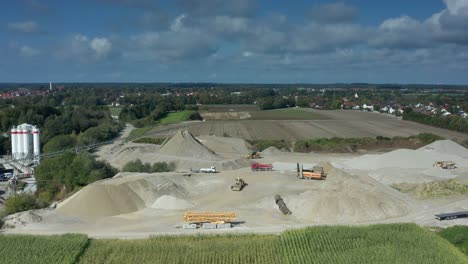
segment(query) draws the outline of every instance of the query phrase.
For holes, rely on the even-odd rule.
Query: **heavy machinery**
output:
[[[231,186],[231,190],[234,191],[240,191],[247,185],[244,180],[240,177],[236,177],[235,180],[235,184]]]
[[[251,164],[251,170],[254,171],[269,171],[273,170],[273,165],[271,164],[263,164],[255,162]]]
[[[232,228],[231,222],[236,218],[236,213],[228,212],[221,212],[217,213],[213,212],[185,212],[183,219],[186,223],[183,227],[187,229],[195,229],[200,227],[202,228],[209,229]]]
[[[297,177],[301,179],[306,179],[313,180],[311,179],[319,180],[323,180],[327,177],[326,173],[324,173],[323,167],[319,166],[314,166],[312,170],[305,170],[303,169],[303,165],[300,165],[298,162],[297,165]]]
[[[248,159],[259,159],[261,158],[260,153],[261,152],[254,151],[252,152],[248,155],[245,157]]]
[[[288,209],[281,196],[279,195],[275,195],[274,198],[276,204],[278,205],[279,209],[283,214],[288,215],[292,214],[292,212]]]
[[[215,173],[217,172],[216,167],[212,166],[209,168],[205,168],[195,169],[191,169],[190,168],[191,172],[198,173],[202,172],[203,173]]]
[[[434,167],[439,167],[443,169],[453,169],[457,168],[455,164],[455,162],[451,161],[438,161],[433,164]]]

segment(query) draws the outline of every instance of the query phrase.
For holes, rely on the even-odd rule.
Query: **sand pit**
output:
[[[191,203],[183,199],[178,198],[170,195],[164,195],[160,197],[150,206],[155,209],[174,210],[181,210],[193,207],[194,205]]]

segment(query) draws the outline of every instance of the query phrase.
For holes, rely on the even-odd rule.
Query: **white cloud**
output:
[[[186,14],[182,14],[178,16],[177,16],[171,24],[170,27],[171,30],[175,32],[178,32],[182,30],[184,26],[183,24],[183,20],[186,18]]]
[[[40,51],[31,47],[27,46],[28,45],[24,45],[19,48],[19,55],[23,57],[31,57],[36,56],[40,54]]]
[[[449,12],[456,15],[457,13],[458,15],[459,10],[463,8],[467,8],[468,6],[468,0],[444,0],[445,3]]]
[[[91,41],[90,45],[91,47],[95,52],[97,57],[104,57],[108,55],[111,50],[112,46],[112,43],[106,38],[95,38]]]
[[[12,22],[7,24],[8,29],[12,31],[24,33],[34,33],[39,31],[39,28],[36,22],[32,21],[25,21],[23,22]]]

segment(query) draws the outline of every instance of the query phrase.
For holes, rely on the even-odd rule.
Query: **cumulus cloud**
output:
[[[358,11],[355,7],[345,4],[341,2],[326,4],[317,5],[313,6],[309,12],[309,18],[314,21],[321,23],[346,23],[354,21],[358,16]]]
[[[77,59],[83,61],[91,59],[102,59],[108,57],[112,50],[112,43],[109,39],[102,37],[89,38],[88,36],[81,34],[76,34],[70,38],[62,44],[62,47],[54,53],[58,58],[65,59]]]
[[[11,31],[23,33],[35,33],[39,31],[39,29],[38,24],[34,21],[25,21],[23,22],[12,22],[7,24],[7,28]]]

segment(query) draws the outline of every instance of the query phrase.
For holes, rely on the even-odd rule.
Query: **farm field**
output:
[[[308,109],[301,110],[301,116],[309,112],[312,114],[311,118],[315,118],[319,120],[247,120],[191,122],[169,126],[159,126],[149,131],[146,135],[163,136],[167,136],[179,129],[188,126],[189,131],[195,135],[210,135],[236,137],[251,140],[281,140],[294,141],[315,138],[321,138],[342,137],[346,138],[371,137],[381,136],[388,137],[402,136],[406,137],[423,133],[432,133],[448,139],[456,140],[460,142],[468,139],[468,135],[461,133],[433,127],[380,114],[354,111],[320,111]],[[261,119],[271,118],[272,114],[268,111],[266,111],[255,118]],[[291,111],[286,114],[291,115]]]
[[[0,237],[3,246],[0,250],[0,263],[7,263],[199,263],[430,263],[467,263],[467,257],[454,246],[436,234],[413,224],[392,224],[360,227],[313,227],[285,232],[279,235],[208,235],[186,236],[159,236],[148,239],[130,240],[101,239],[89,240],[84,236],[78,235],[52,236],[19,236],[9,235]]]
[[[280,109],[259,111],[255,111],[251,112],[251,120],[327,120],[332,118],[322,114],[318,111],[307,111],[306,109],[298,108],[287,108],[285,109]]]
[[[115,116],[119,116],[120,113],[123,108],[121,107],[109,107],[109,109],[111,113],[111,115]]]
[[[161,124],[166,124],[175,123],[183,121],[185,121],[189,118],[192,113],[192,111],[184,110],[186,111],[174,112],[168,113],[165,117],[159,120]]]

